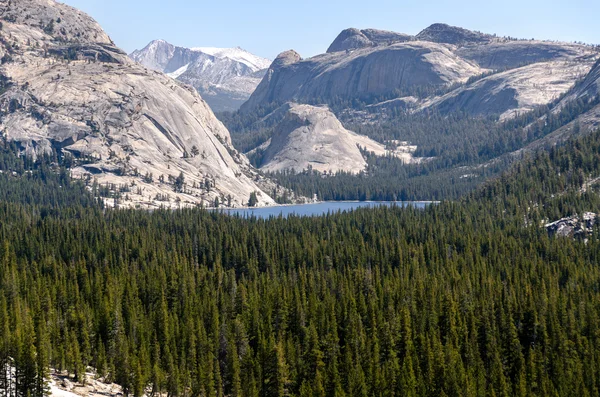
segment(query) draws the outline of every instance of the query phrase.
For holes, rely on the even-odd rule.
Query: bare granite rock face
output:
[[[242,107],[242,111],[249,111],[265,103],[278,102],[297,101],[301,102],[316,99],[349,98],[390,93],[398,90],[421,86],[442,86],[467,81],[470,77],[478,75],[486,71],[474,63],[454,55],[454,46],[429,42],[416,41],[395,44],[386,46],[362,48],[349,52],[336,52],[325,54],[302,60],[297,53],[288,51],[282,54],[274,61],[265,77],[250,98]]]
[[[441,23],[437,23],[431,25],[416,35],[416,39],[419,40],[457,45],[461,45],[477,43],[485,43],[491,41],[494,37],[491,35],[472,31],[462,28]]]
[[[554,222],[546,224],[545,227],[551,236],[572,238],[584,240],[592,235],[593,229],[597,222],[598,216],[597,214],[590,212],[586,212],[581,216],[576,215],[569,217],[563,218]]]
[[[0,11],[3,21],[22,26],[27,26],[47,36],[46,38],[55,42],[108,44],[113,45],[112,41],[96,21],[86,14],[70,6],[51,0],[0,0]]]
[[[410,35],[399,33],[374,29],[369,29],[361,30],[352,28],[342,31],[330,46],[327,51],[327,53],[337,52],[369,47],[374,47],[380,45],[388,45],[400,42],[411,41],[409,40],[415,39]]]
[[[412,156],[417,148],[408,144],[395,142],[393,150],[388,147],[367,137],[345,129],[332,112],[325,106],[315,106],[296,104],[287,104],[283,107],[286,113],[281,122],[277,125],[270,141],[263,145],[264,154],[261,169],[270,172],[289,170],[300,172],[309,169],[323,173],[334,173],[341,171],[352,173],[358,173],[366,169],[367,164],[360,150],[371,152],[378,156],[393,155],[408,163],[413,163],[421,160]]]
[[[564,96],[558,104],[552,111],[557,113],[570,103],[576,101],[582,104],[591,104],[590,109],[578,115],[574,120],[536,141],[530,144],[515,154],[519,155],[523,152],[533,151],[542,148],[548,148],[565,141],[572,137],[586,134],[600,129],[600,59],[592,68],[589,73]],[[542,117],[541,122],[545,119]]]
[[[261,81],[270,65],[271,61],[252,54],[240,48],[214,48],[210,47],[190,48],[175,46],[163,40],[154,40],[143,49],[134,51],[130,56],[133,60],[151,69],[163,72],[176,79],[196,88],[209,105],[213,111],[233,111],[238,109],[249,97]]]
[[[509,119],[533,110],[537,107],[550,103],[558,99],[575,85],[577,81],[585,77],[592,65],[590,60],[562,59],[558,61],[540,62],[494,74],[467,85],[462,86],[440,97],[431,98],[423,103],[421,109],[434,108],[443,113],[447,113],[459,111],[468,113],[475,116],[482,115],[499,115],[501,120]]]
[[[150,71],[130,60],[125,53],[117,48],[94,20],[69,6],[50,0],[0,0],[0,16],[2,23],[0,34],[0,77],[0,129],[7,140],[19,142],[24,152],[34,156],[55,149],[81,159],[71,173],[77,178],[96,179],[98,183],[112,186],[125,192],[118,205],[146,207],[213,204],[217,198],[234,206],[244,206],[252,192],[258,192],[259,206],[275,203],[258,185],[269,183],[256,173],[244,156],[234,150],[227,130],[193,88],[179,83],[160,72]]]
[[[563,100],[563,102],[566,102],[581,98],[591,99],[596,97],[596,96],[600,95],[600,59],[598,59],[589,72],[585,77]]]
[[[341,32],[328,49],[327,53],[303,60],[289,52],[282,54],[279,61],[274,62],[255,92],[242,107],[242,111],[250,111],[262,105],[292,101],[304,103],[331,103],[341,99],[361,99],[368,103],[377,97],[383,97],[382,107],[372,103],[372,110],[395,108],[411,111],[434,107],[443,112],[461,111],[477,116],[498,116],[504,119],[513,117],[541,105],[547,105],[569,91],[577,82],[587,74],[600,55],[598,49],[586,45],[535,40],[519,40],[486,34],[444,24],[433,24],[415,36],[371,29],[347,29]],[[419,96],[419,103],[408,104],[398,98]],[[438,93],[425,98],[418,90]],[[456,88],[442,97],[440,93],[452,88]]]
[[[456,50],[457,55],[475,62],[483,68],[500,71],[520,67],[534,63],[563,59],[570,61],[576,61],[580,59],[584,62],[589,62],[590,56],[594,54],[591,48],[581,45],[569,43],[552,42],[536,40],[511,40],[503,38],[495,38],[493,41],[468,45],[461,47]]]

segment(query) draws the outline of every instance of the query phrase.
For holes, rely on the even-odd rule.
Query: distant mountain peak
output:
[[[144,47],[144,50],[151,49],[149,48],[154,48],[162,46],[173,47],[173,45],[163,39],[158,39],[152,41]]]
[[[294,51],[287,51],[279,55],[261,83],[241,109],[244,113],[268,104],[290,101],[309,103],[335,103],[338,98],[357,99],[367,102],[378,96],[393,99],[419,95],[420,86],[440,91],[434,103],[432,96],[418,106],[425,107],[442,102],[448,112],[467,108],[471,114],[484,115],[512,116],[550,102],[571,88],[573,84],[587,74],[598,55],[593,47],[576,44],[531,40],[519,40],[508,37],[502,38],[441,23],[434,23],[415,36],[382,30],[349,28],[342,31],[328,49],[328,53],[304,59]],[[581,87],[593,97],[597,89],[592,75]],[[443,94],[444,90],[455,85],[460,88]],[[406,107],[403,101],[397,100],[392,105]],[[384,106],[392,106],[388,101]]]
[[[458,45],[462,44],[483,43],[490,42],[493,37],[492,35],[477,32],[443,23],[434,23],[415,36],[397,32],[375,29],[365,29],[349,28],[342,31],[328,48],[327,53],[355,50],[356,49],[381,46],[417,40]]]
[[[257,194],[260,205],[275,203],[257,184],[260,176],[232,146],[229,133],[196,91],[159,73],[152,72],[130,60],[124,52],[117,48],[95,20],[76,9],[51,0],[0,0],[0,16],[2,20],[2,37],[12,39],[0,41],[0,57],[5,55],[1,72],[4,85],[1,99],[2,115],[0,122],[3,139],[16,143],[23,153],[33,157],[44,155],[67,155],[73,159],[70,173],[74,178],[92,180],[117,194],[124,185],[131,187],[127,194],[105,202],[109,205],[148,208],[208,205],[230,195],[231,205],[244,206],[251,194]],[[150,47],[159,49],[159,55],[167,55],[176,48],[156,40]],[[8,104],[14,104],[8,112]]]
[[[238,46],[230,48],[206,47],[195,47],[190,49],[195,52],[200,52],[219,58],[227,58],[247,65],[256,71],[266,69],[271,65],[271,61],[269,60],[253,54],[246,50]]]
[[[166,40],[162,39],[157,39],[152,41],[146,46],[150,46],[154,44],[154,45],[159,44],[166,44],[171,45]]]
[[[130,56],[135,61],[149,68],[166,73],[170,76],[194,87],[209,104],[214,111],[235,110],[249,97],[259,83],[272,61],[253,54],[239,47],[226,48],[212,47],[197,47],[189,48],[172,45],[164,40],[154,40],[143,49],[134,51]]]

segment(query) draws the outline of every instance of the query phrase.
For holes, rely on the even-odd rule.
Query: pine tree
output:
[[[28,311],[24,311],[23,322],[16,329],[15,369],[16,375],[15,385],[16,393],[16,397],[29,397],[35,395],[38,374],[37,365],[36,337],[32,319]]]
[[[36,336],[36,380],[35,389],[32,395],[39,397],[48,396],[50,395],[50,387],[48,381],[49,377],[50,355],[51,346],[50,345],[49,334],[47,330],[46,322],[43,317],[38,321]]]
[[[265,362],[263,391],[262,395],[266,397],[281,397],[288,396],[289,392],[288,388],[289,384],[288,373],[288,366],[285,360],[285,355],[283,347],[281,343],[275,343],[271,340],[268,346],[271,346]]]
[[[0,292],[0,394],[7,396],[12,396],[12,380],[10,375],[12,363],[10,358],[12,353],[11,348],[12,344],[11,339],[12,334],[10,330],[9,318],[7,308],[7,302],[4,294]]]
[[[248,204],[249,207],[255,207],[258,203],[258,199],[257,194],[256,192],[252,192],[249,199]]]
[[[175,192],[183,192],[185,185],[185,177],[182,171],[180,173],[177,178],[176,177],[173,184]]]

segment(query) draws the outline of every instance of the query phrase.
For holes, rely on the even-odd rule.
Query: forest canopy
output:
[[[46,378],[50,368],[69,371],[77,382],[84,382],[88,365],[99,375],[123,386],[125,395],[218,396],[426,396],[599,395],[600,389],[600,243],[597,230],[588,241],[549,237],[542,223],[584,211],[600,212],[600,201],[594,184],[582,191],[581,186],[600,173],[600,132],[522,162],[501,177],[457,202],[444,202],[421,210],[413,208],[379,208],[313,218],[244,219],[196,209],[144,211],[103,209],[81,182],[70,182],[54,159],[25,160],[5,149],[0,165],[0,395],[40,397],[48,393]],[[6,377],[8,367],[16,370],[16,378]]]

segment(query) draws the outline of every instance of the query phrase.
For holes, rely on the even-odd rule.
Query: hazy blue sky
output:
[[[488,33],[517,37],[577,41],[600,44],[600,0],[498,0],[492,1],[462,0],[458,1],[432,0],[407,1],[397,0],[284,0],[277,1],[255,0],[206,1],[202,0],[64,0],[64,2],[81,9],[97,19],[117,44],[129,52],[145,46],[149,41],[160,38],[181,46],[241,47],[262,56],[272,58],[283,50],[294,49],[304,57],[324,52],[339,32],[348,27],[384,29],[413,34],[436,22],[442,22]]]

